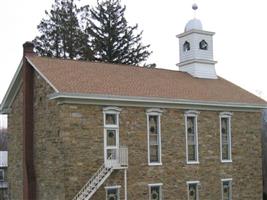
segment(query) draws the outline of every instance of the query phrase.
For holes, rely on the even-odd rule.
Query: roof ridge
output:
[[[164,68],[150,68],[138,65],[126,64],[116,63],[112,63],[97,61],[81,60],[77,60],[65,58],[59,58],[44,56],[36,55],[32,55],[34,56],[26,56],[30,59],[32,57],[37,57],[46,59],[57,60],[66,61],[77,62],[90,63],[99,64],[103,64],[117,66],[132,67],[144,69],[149,70],[159,70],[164,71],[177,72],[181,73],[188,74],[187,72],[179,71],[180,70],[175,70]]]

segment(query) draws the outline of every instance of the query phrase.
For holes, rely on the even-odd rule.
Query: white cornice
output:
[[[228,109],[232,110],[235,108],[243,110],[252,111],[258,110],[262,109],[267,108],[267,105],[261,104],[238,103],[232,102],[205,101],[190,100],[182,99],[159,98],[157,97],[145,97],[125,96],[113,95],[85,94],[63,93],[55,93],[48,96],[49,99],[55,99],[59,101],[59,103],[78,103],[83,104],[116,105],[127,105],[149,107],[172,107],[183,106],[185,109],[194,107],[201,110],[209,108],[211,110],[220,110],[221,107],[224,111]]]
[[[198,63],[209,64],[213,64],[213,65],[217,63],[217,61],[210,60],[196,59],[190,59],[192,60],[188,60],[183,62],[178,63],[177,66],[181,67],[189,64]]]
[[[192,30],[185,32],[182,33],[177,35],[176,37],[179,38],[181,38],[190,34],[195,33],[206,35],[212,36],[216,33],[214,32],[206,31],[202,30],[192,29]]]

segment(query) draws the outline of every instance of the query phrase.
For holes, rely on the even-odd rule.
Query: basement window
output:
[[[222,200],[232,200],[232,179],[222,179]]]
[[[121,186],[107,186],[109,187],[105,187],[106,191],[106,200],[119,200],[120,198],[120,192],[119,190]]]
[[[147,185],[149,186],[149,200],[162,200],[162,183],[158,183],[156,184],[151,184]]]
[[[0,169],[0,182],[3,182],[4,180],[4,170],[2,169]]]
[[[199,181],[188,181],[187,184],[188,196],[188,200],[199,200]]]

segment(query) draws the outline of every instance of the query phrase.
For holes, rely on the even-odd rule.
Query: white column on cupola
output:
[[[217,79],[216,71],[215,69],[215,65],[217,62],[213,60],[213,41],[212,36],[216,33],[203,30],[201,21],[195,17],[186,24],[184,32],[176,36],[179,38],[180,61],[177,65],[179,66],[179,70],[188,73],[194,77],[200,78],[213,79]],[[195,4],[191,7],[195,12],[199,7]]]

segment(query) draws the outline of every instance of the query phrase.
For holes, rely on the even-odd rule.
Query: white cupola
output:
[[[201,20],[194,18],[187,23],[184,32],[176,36],[179,38],[180,59],[180,63],[176,64],[179,66],[179,70],[190,74],[195,77],[202,78],[213,79],[217,79],[217,77],[215,69],[215,65],[217,62],[213,60],[213,42],[212,37],[215,33],[214,32],[204,31],[202,25]],[[198,8],[196,4],[195,3],[192,7],[195,12]]]

